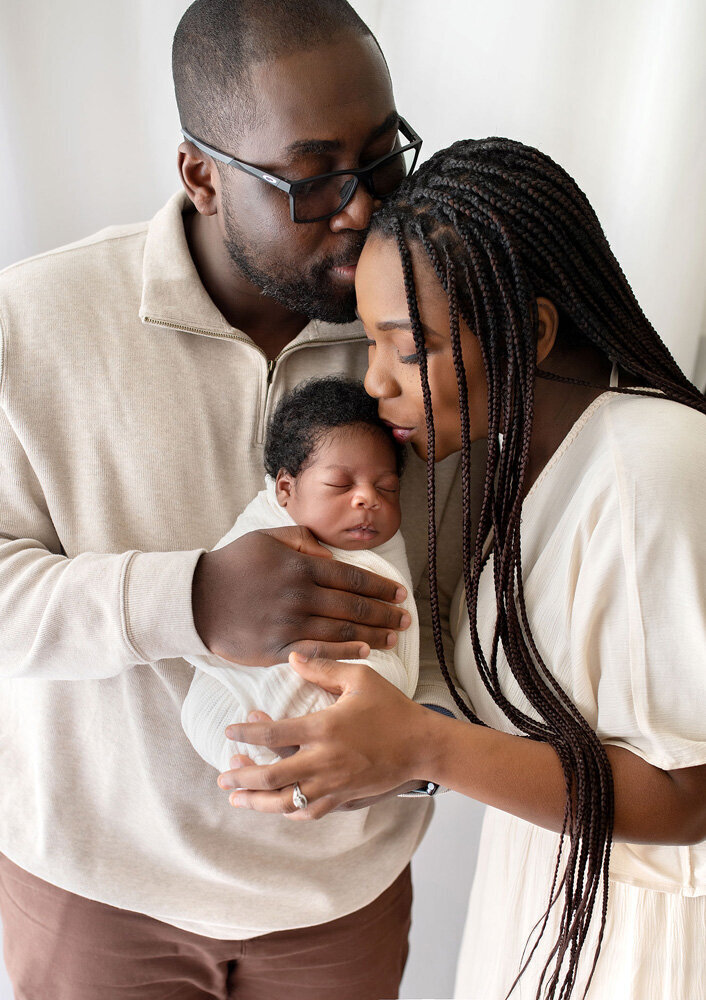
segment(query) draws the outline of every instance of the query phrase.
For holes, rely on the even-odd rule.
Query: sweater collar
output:
[[[148,224],[144,251],[142,296],[139,315],[143,324],[172,328],[203,335],[250,341],[248,336],[230,325],[209,296],[200,279],[188,247],[183,221],[183,213],[192,205],[184,191],[175,194]],[[291,343],[321,342],[362,339],[363,333],[360,323],[332,324],[311,320]]]

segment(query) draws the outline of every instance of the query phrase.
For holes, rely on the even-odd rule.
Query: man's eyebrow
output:
[[[329,140],[303,139],[295,141],[287,146],[284,151],[285,156],[289,157],[297,155],[318,155],[338,151],[341,146],[340,140]],[[374,128],[366,141],[371,142],[378,138],[399,125],[399,115],[397,111],[392,111],[382,123]]]

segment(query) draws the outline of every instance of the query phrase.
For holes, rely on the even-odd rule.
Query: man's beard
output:
[[[260,255],[249,245],[233,224],[230,211],[224,220],[226,235],[225,246],[231,261],[239,273],[261,290],[263,294],[273,299],[293,312],[306,317],[333,323],[349,323],[355,319],[355,290],[353,286],[344,287],[329,274],[331,267],[348,265],[357,262],[365,239],[365,233],[352,233],[345,250],[322,260],[295,275],[276,274],[273,266],[271,272],[258,265],[267,265],[271,263],[267,257]]]

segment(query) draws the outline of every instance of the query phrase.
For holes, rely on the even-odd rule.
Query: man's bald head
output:
[[[250,86],[249,69],[253,64],[269,61],[298,50],[310,50],[333,41],[345,33],[371,37],[372,33],[346,0],[195,0],[182,17],[174,36],[172,59],[176,99],[182,126],[196,136],[216,145],[230,143],[234,132],[254,121],[256,113],[256,98]]]

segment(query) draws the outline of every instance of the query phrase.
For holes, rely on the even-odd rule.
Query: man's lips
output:
[[[332,266],[329,270],[336,278],[347,283],[353,283],[355,276],[357,264],[355,263],[345,264]]]

